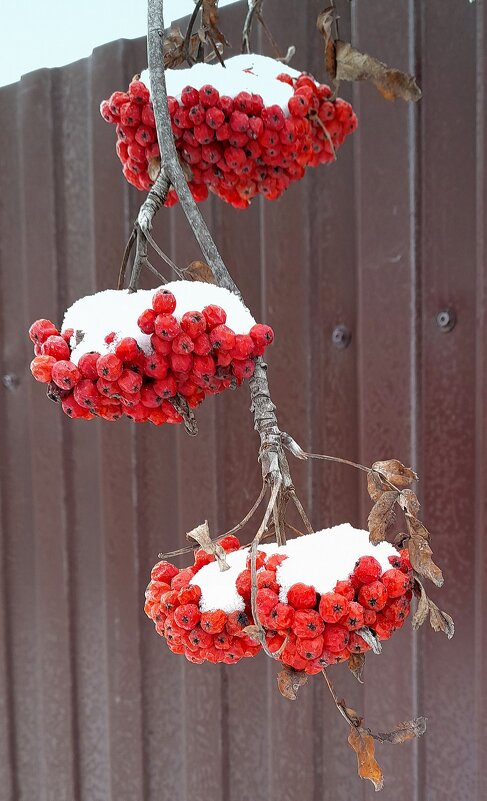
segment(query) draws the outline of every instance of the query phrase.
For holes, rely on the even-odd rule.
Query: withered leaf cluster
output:
[[[217,44],[225,46],[228,42],[218,26],[218,0],[203,0],[200,4],[201,10],[201,25],[194,34],[191,29],[184,37],[179,27],[173,26],[165,35],[163,44],[164,54],[164,67],[169,68],[175,68],[186,62],[190,65],[203,60],[204,56],[204,45],[210,44],[215,54],[219,57]]]
[[[332,29],[336,11],[334,6],[330,6],[320,13],[317,20],[317,27],[324,40],[324,52],[325,68],[330,78],[335,96],[341,80],[350,81],[370,81],[386,99],[391,100],[398,98],[408,101],[416,101],[420,99],[422,94],[414,76],[389,67],[374,57],[356,50],[351,44],[334,38],[332,33]]]
[[[430,622],[434,630],[445,632],[450,639],[453,635],[454,629],[453,621],[447,613],[443,612],[429,599],[419,578],[424,577],[430,579],[436,586],[441,587],[444,580],[441,570],[433,561],[430,543],[430,534],[422,522],[417,517],[420,507],[419,500],[409,485],[418,478],[416,474],[397,460],[392,460],[375,462],[368,474],[368,492],[374,503],[368,519],[370,541],[376,544],[384,540],[395,519],[395,509],[398,504],[404,515],[408,533],[400,533],[395,540],[396,544],[408,548],[409,556],[415,577],[415,591],[419,598],[418,608],[413,618],[413,627],[418,628],[426,619],[429,613]]]

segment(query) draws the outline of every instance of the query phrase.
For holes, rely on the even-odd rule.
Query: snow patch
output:
[[[141,332],[137,324],[138,318],[143,311],[151,307],[156,288],[129,293],[128,290],[106,290],[77,300],[65,313],[62,330],[71,328],[84,334],[82,341],[77,346],[74,335],[71,341],[71,361],[76,365],[82,355],[89,352],[96,351],[102,355],[114,351],[117,343],[124,337],[133,337],[145,353],[150,354],[152,350],[149,336]],[[226,324],[237,334],[247,334],[255,322],[250,312],[238,297],[226,289],[208,283],[185,281],[174,281],[162,286],[175,295],[177,304],[174,316],[179,320],[187,311],[200,311],[208,305],[217,305],[223,308],[227,314]],[[105,335],[115,331],[115,339],[109,346],[105,342]]]
[[[212,85],[222,95],[232,97],[243,91],[260,95],[265,106],[278,105],[287,113],[289,99],[294,93],[292,86],[276,79],[278,74],[285,73],[294,78],[300,77],[300,72],[272,58],[254,54],[243,54],[227,59],[223,68],[221,64],[198,63],[188,69],[168,69],[165,74],[168,95],[180,100],[182,90],[188,85],[198,89],[207,84]],[[147,69],[142,72],[140,80],[150,89],[149,71]]]
[[[355,529],[348,522],[321,531],[289,540],[285,546],[269,545],[260,545],[259,549],[270,555],[274,553],[286,554],[288,558],[277,568],[276,577],[280,587],[279,600],[286,604],[289,588],[296,583],[302,583],[313,586],[319,594],[332,591],[339,580],[345,580],[352,572],[358,558],[367,555],[374,556],[380,564],[383,572],[391,568],[388,557],[399,553],[389,542],[383,542],[377,545],[370,544],[368,531]],[[190,583],[200,587],[202,594],[200,601],[200,611],[211,611],[220,609],[227,613],[245,610],[245,602],[236,590],[236,579],[245,568],[250,547],[226,555],[230,570],[221,572],[216,562],[210,563],[199,570]]]

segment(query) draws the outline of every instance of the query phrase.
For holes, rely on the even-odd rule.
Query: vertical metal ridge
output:
[[[485,505],[486,431],[485,396],[487,387],[486,380],[486,294],[487,288],[485,274],[486,251],[485,246],[486,206],[486,127],[485,68],[487,55],[485,45],[486,27],[485,4],[479,1],[476,5],[476,155],[476,292],[476,351],[475,355],[476,371],[475,404],[475,611],[474,639],[475,643],[475,664],[474,671],[475,693],[475,751],[476,801],[481,801],[484,793],[486,772],[484,751],[482,744],[485,738],[485,662],[484,649],[486,637],[485,622],[486,587],[485,572],[486,551],[484,541],[486,530]]]

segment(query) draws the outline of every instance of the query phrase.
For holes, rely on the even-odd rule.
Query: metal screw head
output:
[[[438,312],[436,316],[436,324],[440,331],[446,333],[450,331],[455,327],[456,321],[456,315],[454,310],[450,308],[446,308]]]
[[[335,348],[340,349],[345,349],[350,344],[351,340],[351,333],[348,328],[344,325],[338,325],[333,329],[332,336],[332,343]]]

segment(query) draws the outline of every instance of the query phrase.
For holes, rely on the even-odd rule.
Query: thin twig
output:
[[[332,696],[336,706],[340,713],[351,727],[357,728],[361,724],[357,721],[356,721],[348,715],[344,706],[342,702],[339,700],[335,690],[329,678],[325,668],[323,668],[322,673],[324,677],[327,684],[329,690]]]
[[[247,13],[243,28],[242,37],[242,53],[251,53],[250,42],[250,38],[254,16],[258,13],[260,13],[264,0],[249,0]]]
[[[146,232],[146,237],[148,241],[151,246],[159,256],[159,257],[165,261],[178,276],[179,278],[184,279],[183,271],[179,269],[175,263],[160,249],[158,245],[148,232]]]
[[[200,10],[203,0],[199,0],[196,4],[190,19],[186,33],[183,45],[183,51],[185,55],[185,59],[190,67],[196,62],[190,54],[190,44],[192,33],[193,28],[198,14]]]
[[[263,28],[267,38],[269,42],[275,53],[276,58],[281,59],[282,55],[279,47],[273,36],[264,19],[261,13],[257,11],[257,17]]]
[[[301,503],[294,490],[291,490],[289,494],[301,517],[304,523],[308,533],[313,533],[314,530]]]
[[[136,228],[135,225],[132,229],[129,239],[125,247],[121,265],[119,273],[117,288],[118,290],[122,289],[124,284],[125,280],[126,269],[131,252],[137,236]]]
[[[237,524],[231,529],[222,536],[230,535],[235,533],[245,526],[246,524],[252,517],[260,505],[267,491],[267,487],[264,483],[257,499],[254,504],[250,510],[240,523]]]
[[[329,132],[324,123],[320,118],[317,112],[313,110],[314,111],[309,112],[309,118],[317,123],[322,129],[329,144],[331,148],[334,160],[336,161],[337,159],[336,149],[335,149],[332,138]]]
[[[257,568],[256,563],[258,546],[267,527],[270,517],[273,512],[282,484],[280,476],[273,485],[271,495],[262,522],[256,535],[252,543],[250,552],[251,560],[251,603],[252,615],[254,622],[258,629],[260,637],[259,640],[266,654],[272,658],[279,658],[268,649],[265,638],[265,631],[260,621],[256,603],[257,585]]]

